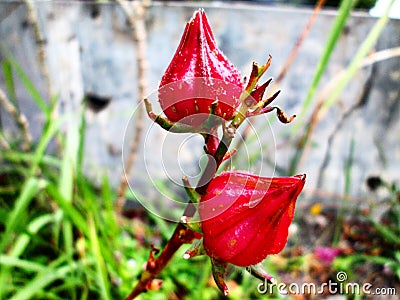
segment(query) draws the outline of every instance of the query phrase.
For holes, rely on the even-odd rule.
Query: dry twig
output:
[[[8,142],[5,138],[1,132],[0,133],[0,147],[5,149],[6,150],[10,150],[11,148]],[[1,161],[1,156],[0,158],[0,163]]]
[[[30,148],[32,143],[32,137],[29,130],[29,124],[27,119],[25,115],[16,109],[2,89],[0,89],[0,103],[5,110],[6,111],[14,118],[17,123],[17,124],[21,131],[23,140],[21,147],[24,151],[29,151]]]
[[[146,12],[149,2],[147,1],[134,1],[130,2],[122,0],[115,0],[122,8],[126,14],[130,25],[132,29],[133,38],[136,44],[136,57],[138,80],[138,109],[134,127],[135,135],[130,144],[127,158],[124,163],[125,167],[120,183],[117,194],[116,210],[119,216],[121,213],[125,198],[125,193],[128,186],[128,181],[133,169],[134,164],[138,153],[143,127],[143,121],[144,113],[142,100],[146,97],[147,91],[147,74],[148,64],[146,58],[147,42],[147,35],[145,21]]]
[[[46,51],[45,44],[46,46],[46,41],[40,28],[38,20],[36,13],[34,1],[30,0],[24,0],[26,5],[28,20],[29,23],[32,27],[34,37],[37,48],[37,57],[41,73],[45,81],[46,87],[50,98],[52,97],[53,93],[52,94],[51,83],[48,68],[46,62]]]
[[[315,7],[304,28],[301,35],[299,36],[294,45],[280,72],[280,73],[275,81],[275,84],[278,85],[286,75],[289,69],[297,56],[299,50],[305,39],[309,33],[317,17],[319,12],[324,5],[326,1],[327,0],[319,0]]]

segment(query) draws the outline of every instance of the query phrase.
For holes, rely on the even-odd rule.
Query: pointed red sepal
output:
[[[225,278],[226,272],[228,265],[226,262],[215,259],[211,257],[212,269],[213,276],[214,280],[218,287],[224,295],[225,296],[227,296],[229,292],[227,286],[225,282]]]
[[[268,60],[265,64],[260,66],[255,62],[253,62],[251,74],[246,86],[245,91],[247,94],[244,99],[241,100],[245,100],[252,93],[261,77],[267,70],[271,64],[272,60],[271,54]]]
[[[186,250],[183,256],[184,259],[190,259],[196,256],[198,256],[206,254],[204,250],[203,243],[202,239],[196,239],[188,250]]]
[[[246,115],[246,117],[250,117],[259,115],[271,112],[271,111],[276,110],[277,114],[277,116],[280,122],[286,124],[291,122],[295,119],[296,115],[288,116],[285,113],[281,108],[277,107],[266,106],[266,107],[252,111],[248,111]]]
[[[277,116],[280,121],[281,122],[286,124],[292,122],[296,116],[297,115],[294,115],[290,116],[290,117],[286,115],[284,111],[278,107],[272,107],[272,110],[276,109]]]
[[[152,105],[148,99],[144,99],[144,100],[146,111],[150,119],[152,120],[165,130],[176,133],[184,133],[195,132],[194,128],[185,124],[178,123],[172,122],[169,120],[160,115],[155,114],[152,109]]]
[[[266,89],[272,81],[272,78],[260,86],[256,86],[254,90],[250,93],[250,95],[245,101],[245,105],[246,105],[250,108],[261,101],[262,101],[262,99]]]
[[[263,107],[265,107],[271,103],[277,98],[281,91],[279,90],[276,92],[270,97],[265,100],[263,100]]]
[[[247,271],[253,276],[263,281],[266,280],[270,283],[272,283],[276,284],[277,281],[276,280],[273,276],[266,272],[266,271],[262,263],[259,263],[259,264],[248,266],[250,267],[246,267],[246,271]]]

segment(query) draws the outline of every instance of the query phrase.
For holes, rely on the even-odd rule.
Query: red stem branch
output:
[[[131,300],[140,294],[146,292],[152,281],[165,267],[172,258],[176,251],[184,244],[189,243],[199,234],[185,227],[182,223],[178,223],[174,232],[159,256],[156,259],[151,252],[148,261],[139,281],[129,295],[124,300]],[[209,160],[196,189],[199,194],[204,194],[210,180],[214,177],[217,170],[222,161],[224,156],[228,149],[232,139],[232,137],[224,135],[218,147],[214,156],[209,158]],[[182,216],[192,217],[195,214],[196,208],[190,200]]]
[[[190,243],[194,239],[195,235],[193,231],[185,227],[182,223],[178,223],[178,224],[172,236],[165,247],[160,255],[154,260],[151,253],[149,260],[146,265],[146,268],[143,272],[139,281],[131,293],[127,296],[125,300],[131,300],[140,294],[147,291],[147,287],[151,284],[151,282],[165,267],[171,259],[176,251],[185,243]],[[191,205],[189,203],[188,207]]]

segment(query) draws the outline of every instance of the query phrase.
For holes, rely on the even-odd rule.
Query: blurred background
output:
[[[295,122],[281,125],[272,114],[252,119],[241,127],[235,145],[239,152],[223,167],[230,169],[245,170],[265,176],[286,176],[301,173],[307,173],[307,183],[299,201],[287,248],[282,254],[266,260],[265,265],[281,280],[287,282],[324,282],[335,277],[336,271],[345,270],[353,282],[373,281],[375,287],[395,287],[400,294],[400,196],[399,192],[400,148],[400,40],[399,1],[258,1],[0,1],[0,148],[1,250],[0,299],[122,299],[137,280],[152,244],[162,248],[170,236],[187,202],[181,183],[182,176],[186,175],[195,183],[204,165],[201,136],[168,133],[156,126],[144,115],[142,98],[149,97],[156,112],[160,112],[157,100],[157,86],[179,43],[185,24],[199,7],[204,8],[219,47],[244,76],[249,76],[253,60],[262,65],[271,53],[272,64],[265,76],[275,78],[267,94],[282,90],[275,103],[289,115],[296,114]],[[145,299],[216,299],[221,296],[212,282],[207,257],[184,262],[178,254],[161,276],[163,284],[141,297]],[[261,297],[256,289],[257,281],[233,268],[230,283],[231,299],[255,299]]]

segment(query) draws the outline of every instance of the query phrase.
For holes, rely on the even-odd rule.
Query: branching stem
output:
[[[151,253],[149,259],[139,281],[135,287],[125,300],[131,300],[140,294],[147,291],[147,287],[151,284],[151,282],[165,267],[171,259],[175,252],[184,244],[191,243],[198,233],[197,233],[186,227],[182,223],[178,223],[175,230],[167,244],[158,257],[154,259]],[[220,165],[231,143],[233,137],[224,130],[224,134],[215,154],[213,157],[209,157],[209,160],[201,178],[199,181],[198,186],[195,191],[201,195],[205,193],[209,181],[214,177],[219,165]],[[190,200],[182,216],[193,217],[196,211],[196,209],[191,200]]]

